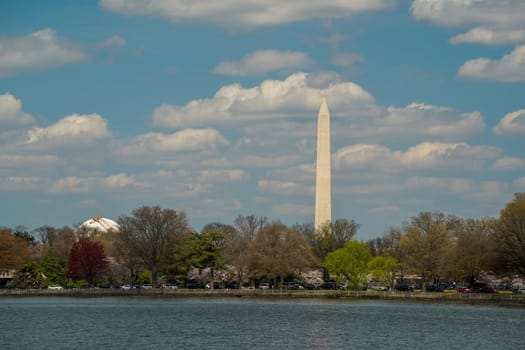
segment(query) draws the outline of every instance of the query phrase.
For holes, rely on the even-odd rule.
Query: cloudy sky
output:
[[[301,0],[285,2],[278,0],[159,0],[37,1],[22,0],[0,2],[0,226],[71,226],[98,215],[115,219],[144,204],[184,210],[196,231],[210,221],[231,224],[238,215],[257,214],[289,224],[313,222],[315,173],[316,120],[321,100],[326,97],[332,119],[332,218],[354,219],[361,225],[359,236],[362,240],[379,236],[390,226],[399,226],[421,211],[441,211],[467,218],[497,215],[514,194],[525,189],[525,0]]]

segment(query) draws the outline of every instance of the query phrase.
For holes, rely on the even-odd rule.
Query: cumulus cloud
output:
[[[493,128],[493,132],[497,135],[520,135],[525,134],[525,109],[521,109],[509,113],[504,116],[497,125]]]
[[[84,62],[89,59],[81,44],[61,37],[56,34],[55,30],[49,29],[44,29],[22,37],[0,37],[0,77],[12,75],[22,71],[43,69],[57,67],[67,64],[79,62]]]
[[[525,30],[503,30],[501,31],[478,27],[470,30],[465,33],[459,34],[451,38],[449,41],[452,44],[469,43],[489,45],[512,44],[525,42]]]
[[[386,117],[377,122],[378,131],[398,133],[406,133],[408,126],[411,132],[417,131],[422,135],[435,137],[438,136],[446,136],[450,138],[457,138],[477,133],[483,130],[484,124],[482,115],[478,112],[462,113],[448,107],[442,106],[436,106],[418,102],[414,102],[403,108],[393,107],[387,108]]]
[[[408,170],[464,169],[465,170],[478,170],[483,168],[487,162],[501,156],[501,150],[497,148],[488,146],[472,146],[465,143],[451,143],[425,142],[416,145],[404,151],[394,151],[382,145],[368,145],[364,144],[352,145],[338,149],[333,156],[334,164],[337,168],[345,167],[356,168],[379,168],[387,172],[398,172]]]
[[[519,45],[510,53],[504,56],[499,60],[494,60],[487,58],[479,58],[467,61],[459,69],[457,75],[459,78],[472,79],[476,80],[481,79],[493,80],[505,82],[525,82],[525,45]]]
[[[54,182],[50,188],[50,192],[55,193],[77,193],[98,192],[102,192],[107,190],[118,189],[130,186],[136,185],[135,179],[123,173],[119,173],[105,177],[82,177],[72,176],[63,178]]]
[[[240,61],[226,61],[219,64],[213,69],[213,73],[225,75],[242,76],[256,76],[263,75],[270,72],[281,71],[287,71],[309,67],[313,65],[313,61],[305,53],[293,51],[261,50],[244,56]]]
[[[396,139],[409,137],[413,140],[439,139],[443,141],[453,141],[462,140],[483,130],[484,124],[482,115],[478,112],[463,113],[448,107],[431,105],[414,102],[405,107],[382,107],[375,104],[374,97],[360,86],[350,81],[341,81],[340,75],[327,73],[321,74],[295,73],[282,80],[266,80],[253,87],[245,88],[237,84],[228,85],[220,88],[212,98],[193,100],[182,106],[163,104],[153,111],[153,125],[157,127],[177,128],[210,126],[234,126],[243,130],[244,140],[250,140],[242,147],[257,147],[263,134],[271,134],[274,139],[281,137],[287,140],[290,136],[304,138],[315,133],[315,118],[323,97],[327,98],[332,118],[334,139],[343,136],[370,142],[370,137]],[[296,147],[304,150],[304,144],[298,143]],[[266,147],[270,141],[265,139]]]
[[[124,15],[133,15],[156,16],[175,22],[194,21],[211,23],[227,27],[262,27],[315,19],[336,18],[349,18],[357,14],[367,11],[381,10],[392,6],[397,2],[393,0],[348,0],[344,1],[330,0],[319,2],[304,0],[285,2],[277,0],[257,0],[248,2],[240,0],[220,1],[208,0],[189,2],[185,0],[100,0],[99,3],[102,8]]]
[[[29,114],[23,111],[22,107],[22,103],[20,99],[15,98],[11,93],[5,93],[0,96],[0,125],[4,128],[11,126],[27,125],[34,122],[34,118]],[[0,52],[1,50],[1,42],[0,44]]]
[[[35,144],[51,146],[73,146],[78,145],[82,146],[91,144],[96,141],[104,139],[110,136],[111,134],[107,127],[107,121],[97,114],[90,114],[84,115],[74,114],[65,117],[56,123],[48,127],[42,128],[35,127],[27,132],[27,144]]]
[[[300,72],[291,75],[283,80],[265,80],[258,86],[251,88],[244,88],[238,84],[234,84],[222,87],[212,99],[194,100],[182,107],[164,104],[155,109],[153,113],[153,122],[155,126],[175,128],[180,127],[227,124],[233,122],[290,117],[305,117],[304,112],[318,109],[323,97],[326,96],[329,100],[330,105],[342,110],[356,110],[364,105],[373,103],[373,97],[357,84],[350,82],[335,82],[331,84],[326,81],[324,87],[319,87],[318,76]]]
[[[521,0],[427,0],[414,0],[410,9],[413,17],[417,20],[423,20],[443,26],[452,27],[457,27],[474,26],[465,33],[457,35],[450,39],[451,44],[468,43],[490,45],[523,43],[525,39],[525,3]]]
[[[186,129],[170,134],[166,134],[154,132],[148,133],[135,137],[130,144],[123,148],[122,152],[129,155],[131,154],[147,152],[171,152],[194,151],[200,151],[212,149],[229,144],[226,138],[218,131],[214,129],[208,128],[206,129]]]

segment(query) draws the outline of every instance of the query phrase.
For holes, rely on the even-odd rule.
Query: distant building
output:
[[[95,235],[111,231],[115,232],[119,231],[120,227],[119,227],[118,223],[110,219],[101,217],[99,216],[95,216],[84,222],[77,227],[76,232],[79,233],[85,233],[89,235]]]

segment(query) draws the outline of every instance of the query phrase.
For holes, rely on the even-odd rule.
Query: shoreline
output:
[[[469,293],[419,292],[406,292],[390,291],[384,292],[362,291],[305,290],[259,290],[241,289],[221,290],[183,289],[172,290],[160,289],[135,289],[131,290],[111,289],[90,289],[36,290],[6,289],[0,291],[0,298],[5,297],[68,297],[91,298],[118,297],[180,298],[215,298],[219,297],[224,298],[230,297],[241,298],[324,299],[359,300],[406,301],[441,303],[457,303],[475,305],[492,305],[514,307],[525,307],[525,295],[506,293],[489,294],[477,293]]]

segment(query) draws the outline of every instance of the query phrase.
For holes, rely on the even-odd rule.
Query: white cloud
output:
[[[404,151],[393,151],[386,147],[381,145],[368,145],[362,144],[347,146],[336,151],[333,157],[335,166],[339,168],[344,167],[374,169],[378,168],[385,172],[394,172],[420,170],[429,170],[446,169],[459,170],[463,169],[471,171],[481,169],[485,166],[487,161],[501,156],[502,151],[494,147],[486,146],[473,146],[463,143],[449,143],[425,142],[416,145]]]
[[[244,170],[238,169],[227,170],[215,169],[208,169],[200,172],[199,179],[205,181],[219,182],[232,183],[240,182],[248,179],[248,175]]]
[[[240,61],[226,61],[219,64],[213,69],[213,73],[225,75],[242,76],[256,76],[263,75],[270,72],[281,71],[290,71],[296,69],[300,69],[309,67],[313,65],[313,61],[309,58],[307,54],[301,52],[291,51],[261,50],[244,56]]]
[[[331,62],[333,64],[337,66],[344,67],[350,67],[354,65],[355,65],[355,63],[365,62],[364,58],[360,55],[355,53],[337,53],[332,57]]]
[[[465,33],[457,35],[450,39],[451,44],[466,43],[471,43],[488,45],[511,44],[523,43],[525,39],[525,2],[521,0],[414,0],[410,9],[413,17],[417,20],[425,20],[442,26],[453,27],[475,26]]]
[[[258,190],[263,193],[267,193],[283,195],[289,195],[309,193],[313,193],[313,187],[311,186],[309,187],[297,182],[289,181],[267,180],[263,179],[258,181],[257,186]]]
[[[344,1],[330,0],[319,2],[307,0],[300,0],[285,2],[278,0],[253,0],[248,2],[241,0],[232,0],[224,1],[206,0],[190,2],[183,0],[100,0],[99,3],[102,8],[124,15],[136,15],[157,16],[175,22],[195,21],[212,23],[228,27],[258,27],[271,26],[314,19],[341,18],[349,18],[357,14],[367,11],[381,10],[395,5],[395,0],[348,0]]]
[[[492,167],[493,169],[502,171],[518,169],[523,168],[525,167],[525,160],[520,158],[512,157],[506,157],[498,159],[493,163]]]
[[[522,24],[525,20],[525,3],[521,0],[414,0],[410,9],[413,17],[418,20],[426,20],[444,26],[462,26],[470,24],[487,23],[494,25],[500,25]]]
[[[463,143],[435,143],[425,142],[410,148],[405,153],[398,153],[397,157],[404,166],[413,169],[421,168],[432,169],[450,167],[458,169],[465,168],[475,170],[483,168],[486,160],[495,158],[501,155],[501,150],[494,147],[486,146],[473,146]]]
[[[525,109],[521,109],[509,113],[504,116],[497,125],[493,128],[493,132],[497,135],[518,135],[525,134]]]
[[[334,138],[351,137],[355,140],[370,142],[372,137],[383,142],[387,139],[419,141],[426,140],[458,141],[484,130],[484,120],[479,112],[463,113],[448,107],[431,105],[414,102],[405,107],[383,107],[375,105],[374,97],[357,84],[349,81],[342,81],[339,75],[326,73],[320,74],[296,73],[282,80],[266,80],[251,88],[244,88],[237,84],[224,86],[210,99],[193,100],[182,106],[163,104],[153,111],[153,125],[159,127],[176,128],[209,126],[226,127],[233,127],[241,130],[247,143],[240,145],[244,148],[268,147],[272,142],[274,146],[282,146],[282,142],[293,136],[296,140],[295,149],[306,151],[310,145],[303,142],[311,135],[315,135],[315,124],[317,112],[323,97],[327,98],[332,118],[332,134]]]
[[[333,156],[334,160],[334,166],[337,167],[345,166],[354,168],[355,167],[379,167],[387,169],[389,168],[388,163],[394,161],[394,154],[390,149],[382,145],[364,144],[357,144],[342,148],[337,150]]]
[[[103,41],[97,45],[101,48],[115,48],[124,47],[126,44],[126,40],[117,35],[114,35],[114,36]]]
[[[166,134],[153,132],[141,135],[134,138],[129,145],[124,146],[122,150],[124,154],[131,155],[131,154],[147,152],[172,152],[195,151],[200,151],[212,149],[230,144],[221,133],[214,129],[209,128],[207,129],[186,129],[170,134]]]
[[[27,144],[38,144],[41,146],[73,146],[77,145],[82,146],[91,144],[96,141],[104,139],[112,135],[107,128],[107,121],[97,114],[90,114],[84,115],[74,114],[65,117],[56,123],[46,128],[39,128],[35,127],[27,132]]]
[[[34,122],[34,118],[30,114],[26,113],[22,110],[22,103],[20,99],[15,98],[11,93],[5,93],[0,96],[0,126],[5,128],[9,126],[13,126],[26,125]],[[0,44],[0,52],[1,50],[1,42]]]
[[[456,35],[448,41],[452,44],[469,43],[489,45],[512,44],[522,43],[525,42],[525,30],[504,30],[500,31],[478,27],[472,29],[465,33]]]
[[[100,193],[109,190],[125,188],[126,187],[136,185],[134,178],[122,173],[118,173],[107,177],[82,177],[72,176],[63,178],[54,182],[50,188],[50,192],[55,193],[82,193],[93,192]]]
[[[373,102],[373,97],[358,85],[351,82],[335,82],[322,88],[318,87],[319,81],[317,76],[304,73],[295,73],[283,80],[265,80],[258,86],[251,88],[244,88],[238,84],[234,84],[222,87],[212,99],[194,100],[182,107],[164,104],[156,108],[153,113],[153,124],[157,126],[174,128],[181,127],[209,125],[218,125],[244,121],[296,117],[306,117],[305,112],[309,113],[313,110],[317,110],[324,96],[329,100],[330,105],[340,110],[353,111]]]
[[[0,168],[11,168],[28,167],[37,166],[39,167],[47,165],[48,166],[55,166],[59,162],[59,158],[54,155],[0,155]]]
[[[457,75],[458,77],[468,79],[483,79],[500,81],[505,82],[525,82],[525,45],[516,46],[512,52],[504,56],[499,60],[494,60],[487,58],[480,58],[467,61],[459,68]]]
[[[404,133],[416,131],[425,136],[441,137],[445,136],[455,138],[463,137],[477,133],[483,130],[484,124],[483,118],[479,112],[461,113],[449,107],[428,105],[428,104],[414,102],[403,108],[389,107],[385,118],[377,123],[377,127],[385,133],[387,132]]]
[[[84,62],[89,59],[81,44],[58,36],[54,30],[50,29],[44,29],[22,37],[0,37],[0,77],[12,75],[22,71],[42,69],[57,67],[71,63]]]

